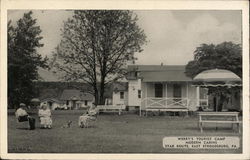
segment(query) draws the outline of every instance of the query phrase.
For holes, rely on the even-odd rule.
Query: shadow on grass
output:
[[[22,130],[31,130],[29,128],[20,127],[18,128],[15,129]]]
[[[80,128],[82,127],[79,128],[83,129],[96,128],[98,128],[98,126],[94,125],[95,126],[84,127]],[[64,128],[67,129],[71,129],[69,128]]]
[[[203,127],[203,132],[220,132],[233,133],[237,133],[237,131],[234,127],[233,129],[230,127],[225,127],[217,126],[219,127],[213,126],[212,127],[210,126],[206,127]],[[190,130],[200,132],[200,128],[197,126],[189,126],[184,128],[187,130]]]

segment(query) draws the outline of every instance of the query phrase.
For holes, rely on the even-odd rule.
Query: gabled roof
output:
[[[175,82],[192,81],[192,79],[191,78],[186,76],[185,73],[185,65],[130,65],[132,66],[128,66],[128,70],[132,72],[134,71],[138,71],[139,72],[138,77],[140,77],[141,78],[143,82]]]
[[[89,93],[84,93],[79,90],[73,89],[65,89],[62,94],[60,99],[65,101],[66,100],[92,100],[94,99],[93,95],[92,95]]]
[[[40,92],[39,95],[39,99],[42,100],[49,98],[53,98],[58,99],[60,95],[61,92],[57,89],[53,89],[47,88],[46,89],[42,89],[38,92]]]
[[[142,71],[161,71],[176,70],[180,70],[185,71],[185,65],[129,65],[128,68],[129,71],[133,70]]]

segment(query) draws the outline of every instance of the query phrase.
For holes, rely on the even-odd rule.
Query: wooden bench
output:
[[[199,119],[198,126],[199,127],[201,132],[203,132],[203,124],[206,123],[214,123],[216,124],[221,123],[228,124],[232,124],[232,130],[235,123],[236,124],[238,129],[239,134],[240,132],[240,126],[239,126],[241,122],[239,119],[238,114],[239,116],[239,112],[198,112]],[[217,125],[216,128],[217,130]]]
[[[126,107],[125,105],[98,105],[97,108],[100,114],[100,112],[118,112],[119,115],[121,115],[123,109],[124,111]]]

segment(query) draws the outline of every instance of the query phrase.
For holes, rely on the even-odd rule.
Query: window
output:
[[[138,98],[141,98],[141,90],[138,90]]]
[[[120,99],[124,99],[124,92],[120,92]]]
[[[88,101],[86,99],[84,103],[85,103],[85,107],[86,106],[88,105]]]
[[[163,97],[163,84],[157,83],[159,84],[155,84],[155,97]]]

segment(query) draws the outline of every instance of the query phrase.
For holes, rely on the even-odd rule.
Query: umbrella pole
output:
[[[215,103],[216,101],[215,108],[215,112],[217,112],[218,104],[218,96],[216,96],[216,100]]]
[[[216,113],[218,110],[218,100],[219,94],[217,90],[216,104]],[[216,132],[218,128],[217,127],[217,123],[215,123],[216,127],[215,130],[216,128]]]

